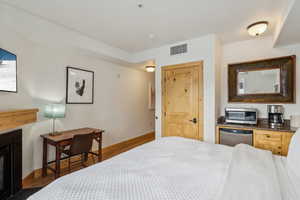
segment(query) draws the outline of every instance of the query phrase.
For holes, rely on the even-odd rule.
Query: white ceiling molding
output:
[[[288,16],[288,15],[294,4],[295,0],[287,0],[287,1],[286,5],[282,7],[282,11],[280,16],[279,17],[278,21],[274,34],[273,43],[275,44],[272,46],[276,46],[276,43],[280,34],[284,24]]]
[[[50,46],[72,47],[83,50],[88,54],[125,66],[140,66],[143,62],[155,59],[162,50],[169,50],[170,44],[175,45],[187,41],[191,43],[195,40],[213,35],[222,39],[223,43],[250,39],[246,29],[247,25],[258,20],[267,20],[270,24],[270,28],[263,37],[273,35],[275,45],[288,44],[297,40],[296,34],[300,32],[299,25],[294,24],[300,10],[299,1],[294,4],[295,0],[257,0],[249,1],[221,0],[217,2],[207,1],[207,5],[203,8],[203,1],[192,1],[182,10],[182,0],[149,1],[141,8],[137,8],[134,2],[120,1],[120,5],[108,0],[92,0],[88,3],[83,1],[63,0],[42,1],[30,0],[0,0],[0,25],[6,26],[15,31],[29,40]],[[163,16],[168,17],[166,21],[154,19]],[[115,6],[116,12],[109,12],[113,6]],[[149,9],[150,13],[140,9]],[[183,12],[178,16],[178,9]],[[154,6],[160,3],[159,9]],[[196,8],[197,12],[190,12]],[[235,8],[230,4],[234,2]],[[201,13],[199,9],[204,9]],[[214,13],[213,18],[210,13]],[[175,24],[172,20],[177,20]],[[276,23],[278,28],[275,30]],[[105,20],[101,21],[104,16]],[[293,40],[286,39],[293,38]]]
[[[232,0],[202,1],[192,0],[187,2],[180,0],[160,0],[142,1],[142,8],[138,8],[139,1],[118,0],[120,1],[102,0],[76,1],[72,0],[54,0],[48,1],[26,0],[1,0],[10,5],[27,11],[36,16],[42,17],[47,20],[63,26],[88,36],[96,40],[131,53],[136,53],[149,49],[156,48],[179,41],[189,40],[211,34],[215,34],[219,35],[223,43],[229,43],[238,41],[251,39],[246,30],[247,26],[257,21],[265,20],[269,22],[269,29],[263,36],[272,35],[282,8],[287,0],[260,0],[242,1]]]
[[[289,7],[286,9],[285,16],[283,16],[283,19],[276,33],[274,41],[274,46],[287,46],[291,45],[298,44],[300,43],[300,27],[299,23],[300,15],[300,1],[298,0],[289,0]]]
[[[56,24],[41,17],[33,15],[24,10],[19,9],[5,3],[0,3],[0,24],[4,27],[8,27],[23,36],[27,39],[35,42],[49,46],[61,47],[76,47],[74,48],[85,50],[95,54],[103,59],[120,64],[125,65],[131,65],[127,62],[132,55],[125,51],[111,46],[93,39],[87,36],[73,30],[71,30],[61,25]]]

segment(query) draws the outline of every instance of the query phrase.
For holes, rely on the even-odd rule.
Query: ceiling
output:
[[[299,21],[300,17],[300,2],[299,0],[295,0],[289,10],[285,20],[279,36],[277,39],[276,44],[278,46],[283,46],[295,44],[299,44],[300,42],[300,25]]]
[[[53,0],[49,1],[29,0],[0,0],[15,7],[28,11],[32,14],[68,28],[104,43],[119,48],[128,52],[137,52],[175,42],[194,38],[213,33],[218,34],[225,43],[243,40],[252,38],[246,33],[246,27],[252,23],[261,20],[266,20],[270,22],[270,28],[266,36],[273,33],[278,20],[280,18],[283,5],[289,0],[208,0],[204,1],[198,0],[121,0]],[[137,7],[141,2],[142,8]]]

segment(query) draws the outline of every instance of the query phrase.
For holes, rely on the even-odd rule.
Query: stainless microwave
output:
[[[226,108],[225,111],[225,122],[227,123],[246,124],[252,125],[256,125],[258,120],[258,110],[253,108]]]

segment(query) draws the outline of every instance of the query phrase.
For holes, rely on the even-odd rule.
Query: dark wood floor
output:
[[[136,147],[154,140],[154,135],[152,132],[152,135],[148,135],[147,137],[140,137],[140,139],[135,139],[128,141],[109,147],[107,151],[103,150],[103,160],[105,160]],[[26,180],[27,181],[23,183],[23,188],[30,188],[41,187],[45,186],[55,180],[53,174],[50,174],[46,177],[37,176],[39,177],[37,178],[33,178],[33,177]],[[62,176],[70,173],[67,167],[63,167],[65,168],[62,168]],[[72,167],[72,169],[71,173],[75,171],[79,170],[83,167],[78,166]],[[87,165],[89,166],[94,164],[92,159],[90,157],[86,164]]]

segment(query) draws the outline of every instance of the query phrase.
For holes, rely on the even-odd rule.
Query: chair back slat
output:
[[[75,135],[72,140],[72,142],[70,148],[70,154],[73,155],[81,154],[90,152],[91,148],[92,148],[93,140],[93,135],[91,134],[81,134],[79,135]]]

